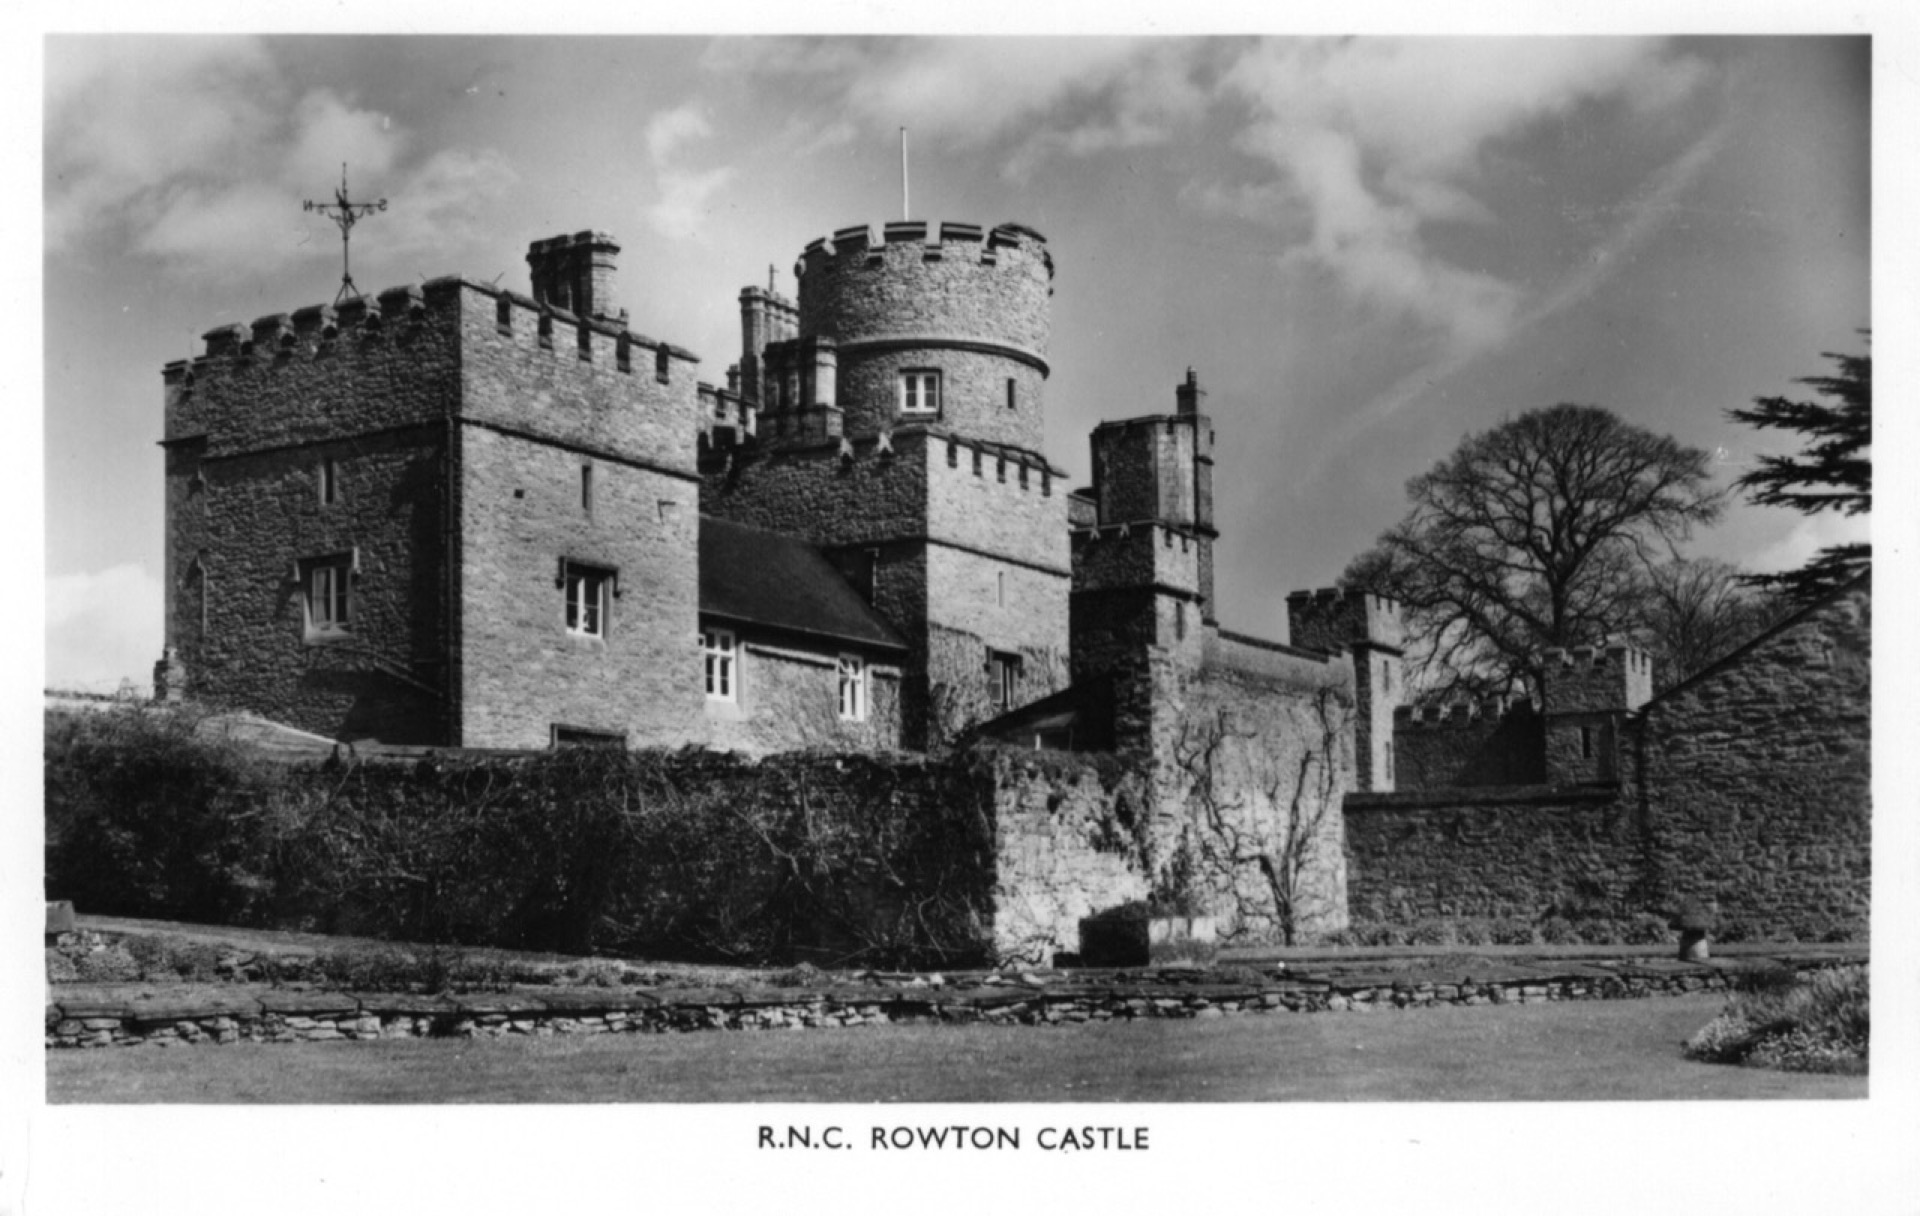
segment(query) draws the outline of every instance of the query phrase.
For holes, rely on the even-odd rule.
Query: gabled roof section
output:
[[[871,650],[905,651],[905,641],[848,583],[815,547],[798,539],[702,515],[699,521],[699,609],[700,615]]]

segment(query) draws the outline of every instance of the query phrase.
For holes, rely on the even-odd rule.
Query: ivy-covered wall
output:
[[[755,762],[729,754],[581,748],[539,753],[434,752],[421,759],[338,760],[289,766],[199,732],[191,711],[130,710],[48,716],[46,741],[48,898],[70,899],[87,912],[445,942],[643,957],[943,966],[1078,950],[1078,918],[1146,895],[1151,868],[1140,843],[1140,778],[1119,761],[989,750],[935,761],[914,755],[788,754]]]

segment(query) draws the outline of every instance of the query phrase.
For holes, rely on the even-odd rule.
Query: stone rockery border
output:
[[[1296,970],[1257,982],[1219,982],[1204,971],[1172,969],[1119,976],[957,976],[951,984],[916,977],[802,990],[773,988],[628,990],[588,988],[435,996],[272,989],[193,997],[55,995],[46,1008],[47,1048],[455,1037],[818,1028],[922,1022],[1040,1025],[1154,1018],[1209,1018],[1290,1012],[1361,1011],[1649,997],[1726,989],[1739,971],[1790,966],[1801,974],[1866,962],[1866,955],[1827,951],[1797,955],[1791,950],[1699,964],[1646,958],[1434,966],[1414,974],[1337,968]]]

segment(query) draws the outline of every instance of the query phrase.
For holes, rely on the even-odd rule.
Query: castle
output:
[[[1405,711],[1399,612],[1391,602],[1353,590],[1288,596],[1289,643],[1228,631],[1215,613],[1214,427],[1193,372],[1176,386],[1172,411],[1103,423],[1091,433],[1093,485],[1069,491],[1042,449],[1054,261],[1042,236],[1026,226],[906,221],[842,229],[806,245],[795,267],[797,300],[754,285],[740,292],[742,352],[721,386],[696,380],[690,351],[632,330],[618,292],[618,243],[601,231],[554,237],[529,247],[530,295],[454,276],[212,330],[203,356],[166,366],[166,652],[155,672],[158,695],[249,711],[335,739],[503,750],[591,744],[739,750],[935,751],[976,740],[1133,756],[1145,772],[1158,857],[1175,860],[1199,901],[1255,933],[1347,922],[1348,798],[1393,798],[1396,787],[1619,783],[1627,721],[1652,693],[1645,657],[1625,649],[1563,657],[1538,715],[1505,704],[1440,723]]]

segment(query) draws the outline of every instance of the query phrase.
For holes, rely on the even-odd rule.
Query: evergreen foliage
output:
[[[1764,456],[1736,482],[1756,504],[1789,507],[1810,516],[1832,510],[1851,517],[1870,513],[1872,497],[1872,371],[1870,355],[1846,355],[1827,352],[1823,356],[1837,365],[1836,373],[1796,380],[1814,390],[1817,400],[1807,401],[1778,396],[1756,398],[1751,408],[1728,410],[1729,418],[1762,429],[1789,431],[1807,438],[1802,452],[1789,456]],[[1812,602],[1854,579],[1871,568],[1871,546],[1863,542],[1825,547],[1798,571],[1748,576],[1756,585],[1777,589],[1796,602]]]

